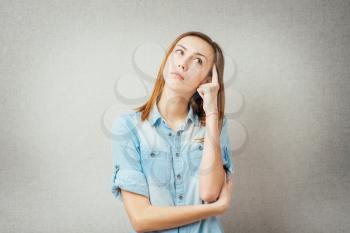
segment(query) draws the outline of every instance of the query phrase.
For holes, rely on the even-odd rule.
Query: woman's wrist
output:
[[[207,107],[205,111],[206,116],[209,117],[209,116],[218,115],[219,113],[218,108],[214,106],[209,106],[211,107]]]
[[[219,114],[219,112],[217,111],[213,111],[206,113],[206,117],[212,116],[216,116],[214,115],[218,116]]]
[[[205,119],[207,124],[214,124],[216,125],[218,123],[219,119],[219,112],[217,111],[212,111],[214,112],[210,112],[206,113],[206,115]]]

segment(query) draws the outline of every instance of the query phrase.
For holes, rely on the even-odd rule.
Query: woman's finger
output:
[[[202,93],[202,90],[199,88],[197,88],[197,91],[201,97],[201,98],[205,98],[204,97]]]
[[[218,84],[218,76],[216,68],[216,66],[214,63],[212,70],[212,83],[217,84]]]

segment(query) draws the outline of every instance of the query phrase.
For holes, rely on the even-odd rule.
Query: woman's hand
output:
[[[217,97],[219,89],[218,77],[215,63],[212,68],[212,78],[211,82],[205,83],[200,85],[197,89],[197,91],[202,98],[203,100],[203,108],[206,114],[213,112],[218,112],[217,99]]]
[[[218,209],[219,214],[223,214],[225,212],[230,208],[231,204],[232,197],[233,183],[233,178],[231,177],[230,179],[226,179],[224,183],[219,196],[216,202],[211,203],[216,206]]]

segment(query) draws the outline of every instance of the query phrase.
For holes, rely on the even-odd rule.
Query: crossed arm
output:
[[[224,184],[218,200],[215,202],[207,204],[180,206],[155,206],[151,205],[148,198],[142,195],[130,192],[122,189],[121,193],[126,211],[130,221],[135,231],[139,233],[158,230],[166,229],[181,226],[213,216],[222,214],[229,209],[231,201],[232,183],[232,178]]]

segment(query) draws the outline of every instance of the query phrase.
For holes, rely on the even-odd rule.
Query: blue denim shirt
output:
[[[192,106],[190,108],[187,117],[183,124],[179,127],[177,132],[173,131],[160,114],[157,106],[155,103],[150,113],[149,119],[141,123],[141,112],[135,112],[127,113],[116,118],[113,123],[112,130],[113,137],[112,144],[112,153],[114,166],[112,178],[112,192],[117,200],[123,201],[120,192],[121,189],[143,195],[149,199],[152,205],[161,206],[199,205],[204,203],[200,200],[199,187],[200,165],[203,149],[203,142],[198,142],[194,139],[204,137],[205,133],[205,126],[201,126],[197,115],[193,114]],[[224,232],[218,216],[215,216],[178,227],[157,231],[163,233],[220,233]],[[220,137],[221,151],[221,155],[224,167],[228,176],[233,175],[233,166],[231,158],[232,148],[229,137],[227,116],[224,116],[222,131]]]

